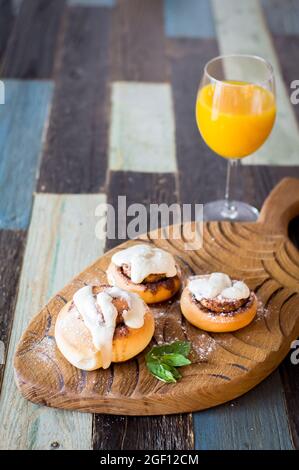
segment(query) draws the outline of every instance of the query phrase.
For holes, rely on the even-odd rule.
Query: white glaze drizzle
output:
[[[112,261],[116,266],[129,265],[131,270],[131,278],[132,282],[138,284],[142,282],[145,278],[151,274],[165,274],[166,277],[172,277],[176,275],[177,271],[174,258],[172,254],[162,249],[151,247],[150,245],[142,244],[138,244],[116,253],[112,256]]]
[[[233,281],[227,274],[221,273],[213,273],[210,275],[199,276],[190,280],[188,284],[188,288],[198,301],[204,298],[209,299],[215,299],[224,300],[222,299],[237,300],[249,298],[250,291],[247,285],[242,281]]]
[[[91,286],[85,286],[77,291],[73,297],[75,305],[81,315],[86,326],[91,334],[93,343],[96,350],[101,351],[102,359],[102,366],[104,369],[110,366],[112,358],[112,346],[118,312],[116,308],[112,303],[114,298],[122,298],[128,303],[128,310],[122,312],[124,323],[130,328],[141,328],[144,323],[144,316],[147,307],[141,298],[136,294],[127,292],[117,287],[110,287],[99,293],[96,297],[93,295]]]

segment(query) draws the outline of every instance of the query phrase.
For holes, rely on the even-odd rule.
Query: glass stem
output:
[[[231,198],[231,193],[232,179],[235,180],[235,174],[231,174],[236,172],[233,170],[235,170],[238,164],[238,160],[234,159],[230,159],[228,160],[227,171],[226,180],[225,195],[224,199],[225,201],[225,208],[224,206],[223,213],[224,217],[231,219],[235,219],[237,215],[236,206],[235,208],[234,202]]]

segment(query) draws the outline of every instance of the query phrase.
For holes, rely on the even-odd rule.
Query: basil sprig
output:
[[[166,382],[173,383],[181,378],[181,374],[178,372],[177,367],[185,366],[191,364],[191,362],[187,356],[189,355],[191,347],[191,343],[186,341],[177,341],[172,343],[153,347],[146,355],[146,365],[151,374],[155,376],[159,380]]]

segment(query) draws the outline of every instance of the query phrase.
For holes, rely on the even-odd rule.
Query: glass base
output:
[[[242,221],[256,221],[258,217],[259,213],[258,209],[246,203],[237,201],[232,201],[228,207],[226,200],[218,200],[203,205],[203,218],[205,221],[212,220]]]

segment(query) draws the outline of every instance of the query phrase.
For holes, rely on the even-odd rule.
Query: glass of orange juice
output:
[[[230,196],[231,176],[232,170],[241,159],[253,153],[266,141],[273,127],[276,115],[275,86],[272,66],[265,60],[257,56],[245,55],[228,55],[216,57],[206,64],[197,95],[196,106],[196,119],[199,130],[204,141],[215,153],[228,160],[226,187],[224,199],[204,204],[204,219],[209,220],[256,220],[258,216],[258,210],[245,202],[231,200]]]

